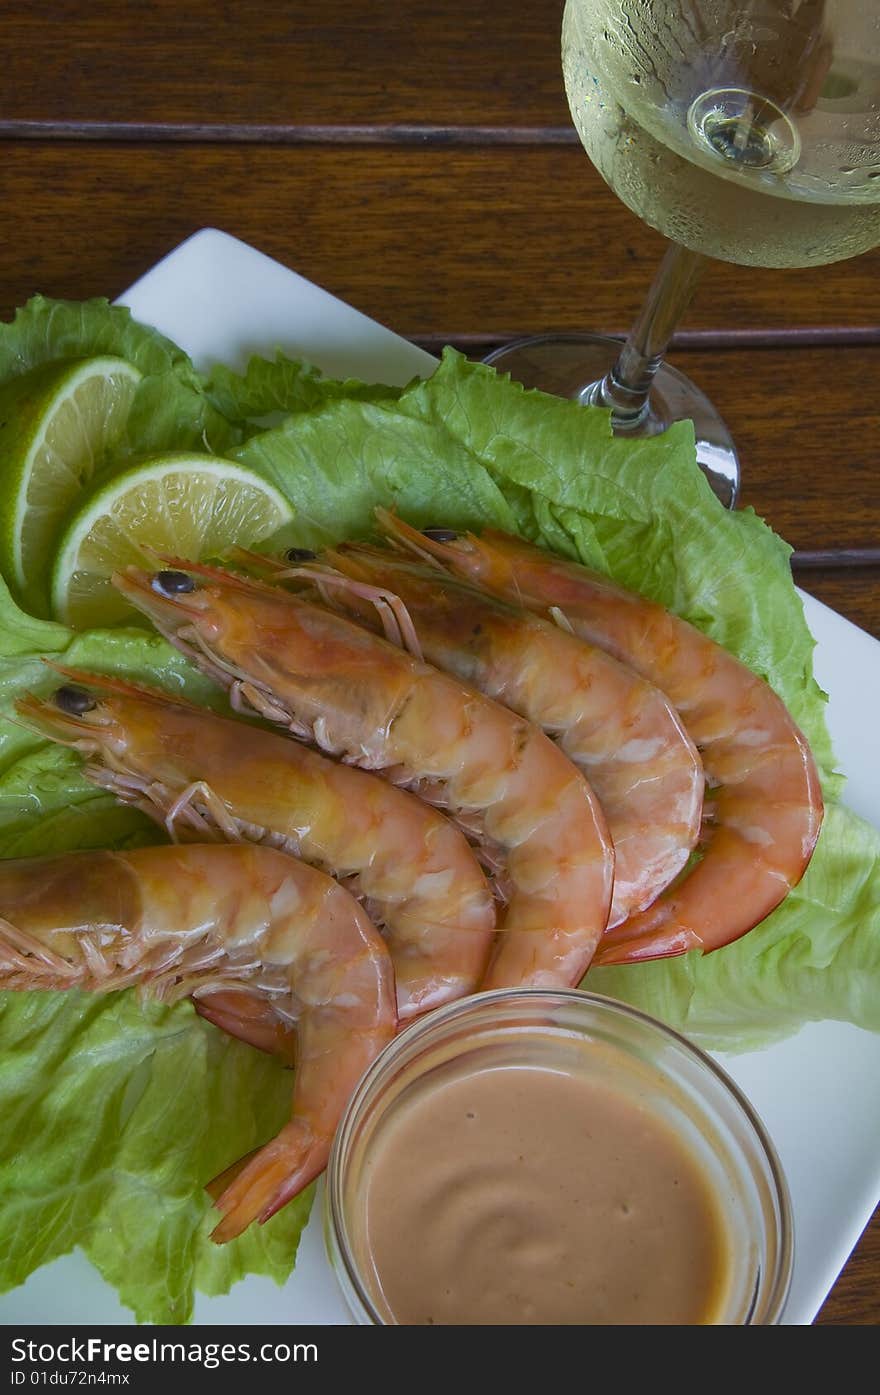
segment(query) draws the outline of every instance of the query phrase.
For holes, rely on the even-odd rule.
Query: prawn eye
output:
[[[65,684],[58,689],[54,695],[55,704],[64,712],[72,716],[78,716],[94,709],[97,705],[96,701],[87,690],[71,684]]]
[[[309,549],[303,548],[291,547],[285,552],[285,557],[288,562],[295,563],[317,560],[317,553]]]
[[[459,535],[455,530],[443,528],[429,528],[423,530],[423,535],[430,540],[439,543],[449,543],[457,541]]]
[[[153,589],[165,595],[173,595],[190,593],[195,590],[195,581],[185,572],[174,570],[163,570],[156,573],[152,580]]]

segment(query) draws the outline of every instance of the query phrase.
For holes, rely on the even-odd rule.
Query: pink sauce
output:
[[[391,1320],[405,1324],[711,1324],[722,1303],[728,1262],[723,1223],[709,1180],[696,1157],[659,1114],[631,1094],[621,1094],[598,1079],[541,1067],[503,1066],[444,1079],[403,1104],[380,1128],[364,1165],[361,1233],[351,1235],[362,1273],[373,1274],[380,1306],[386,1306]]]

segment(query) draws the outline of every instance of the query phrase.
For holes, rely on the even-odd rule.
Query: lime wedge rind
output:
[[[6,523],[0,543],[0,557],[11,582],[26,601],[42,608],[49,555],[64,520],[106,453],[122,436],[134,395],[143,375],[122,357],[102,356],[88,359],[46,363],[0,388],[3,421],[2,500]]]

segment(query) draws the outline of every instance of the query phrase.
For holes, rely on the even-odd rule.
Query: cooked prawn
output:
[[[650,904],[683,868],[699,836],[704,782],[701,760],[668,699],[654,686],[604,652],[543,619],[448,575],[441,569],[366,544],[345,544],[322,555],[325,562],[354,579],[391,590],[404,603],[425,658],[542,727],[587,777],[604,810],[615,851],[614,886],[609,928]],[[376,613],[358,593],[334,587],[325,594],[369,623]],[[395,537],[411,547],[421,536],[396,520]],[[314,572],[316,586],[322,589],[320,572]],[[309,566],[296,572],[309,576]]]
[[[601,808],[581,774],[539,729],[446,674],[441,673],[338,614],[306,602],[280,588],[191,562],[174,562],[174,569],[153,576],[132,567],[113,581],[134,606],[149,615],[164,635],[231,690],[232,698],[351,763],[375,770],[444,806],[483,841],[494,860],[507,898],[498,945],[482,986],[573,984],[583,975],[606,924],[613,878],[613,852]]]
[[[657,604],[612,582],[609,578],[492,529],[479,536],[429,529],[421,545],[455,574],[537,611],[551,614],[584,639],[603,648],[666,692],[703,759],[711,799],[703,857],[649,907],[606,934],[594,960],[598,964],[622,963],[681,953],[694,948],[710,951],[737,938],[765,918],[800,879],[810,859],[821,827],[823,805],[818,774],[809,745],[785,706],[769,685],[709,637]],[[395,520],[382,511],[379,525],[394,534]]]
[[[81,752],[88,760],[83,772],[95,783],[155,817],[175,840],[182,831],[191,839],[210,840],[214,831],[231,841],[247,840],[276,846],[334,875],[363,901],[371,919],[384,930],[395,969],[399,1018],[403,1020],[475,990],[484,972],[494,935],[495,909],[493,895],[464,835],[438,811],[373,775],[332,761],[281,735],[219,715],[154,690],[56,665],[67,680],[47,701],[28,696],[16,708],[30,727]]]
[[[188,995],[231,1022],[239,1011],[276,1025],[279,1054],[287,1058],[286,1044],[295,1031],[297,1060],[291,1118],[275,1138],[223,1175],[226,1185],[215,1202],[223,1217],[212,1234],[219,1243],[235,1237],[255,1219],[266,1220],[324,1170],[336,1124],[360,1076],[396,1031],[393,976],[386,946],[355,899],[328,876],[276,850],[252,846],[192,845],[140,849],[130,852],[91,851],[0,862],[0,989],[74,989],[108,992],[138,984],[146,994],[171,1002]]]

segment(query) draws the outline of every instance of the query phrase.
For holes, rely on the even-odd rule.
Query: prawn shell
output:
[[[582,775],[538,728],[453,678],[408,655],[348,619],[275,587],[177,559],[168,561],[207,583],[180,597],[157,596],[149,575],[132,568],[113,582],[173,642],[242,701],[338,758],[376,771],[442,804],[467,830],[483,839],[493,860],[504,862],[503,884],[509,893],[499,928],[506,931],[492,964],[490,982],[503,982],[510,931],[532,934],[532,962],[540,963],[542,938],[548,975],[558,969],[558,986],[569,986],[583,975],[608,920],[613,877],[613,850],[602,810]],[[565,936],[564,964],[557,956],[554,936]],[[577,965],[571,948],[579,942]]]
[[[704,778],[701,760],[672,705],[660,690],[604,652],[536,615],[410,557],[362,544],[344,544],[323,554],[321,562],[298,569],[297,576],[311,576],[323,595],[329,566],[359,581],[390,588],[403,601],[426,659],[542,727],[582,771],[603,807],[615,849],[615,881],[609,927],[649,905],[684,867],[700,833]],[[326,599],[370,624],[371,608],[360,590],[352,594],[334,587]],[[419,535],[407,528],[406,539],[417,552]]]
[[[711,792],[712,817],[705,827],[703,856],[648,908],[608,931],[594,959],[597,964],[634,962],[700,949],[704,953],[732,942],[761,922],[802,878],[822,827],[823,804],[819,776],[809,745],[780,698],[765,681],[702,632],[657,604],[574,562],[552,555],[516,537],[490,529],[479,535],[464,532],[445,544],[422,536],[418,547],[462,578],[545,615],[557,616],[575,633],[624,662],[667,694],[702,757]],[[388,511],[376,510],[380,528],[392,536],[399,523]]]
[[[213,837],[271,843],[330,873],[361,897],[385,929],[396,972],[399,1014],[403,1020],[475,990],[485,969],[495,929],[495,903],[486,879],[462,833],[436,810],[369,773],[336,763],[277,733],[210,712],[183,699],[112,676],[104,677],[55,663],[56,670],[95,696],[96,709],[77,718],[31,696],[19,702],[17,711],[35,731],[74,746],[90,758],[84,772],[95,783],[149,813],[176,838]],[[254,1042],[261,1031],[255,1022],[248,1040]]]

